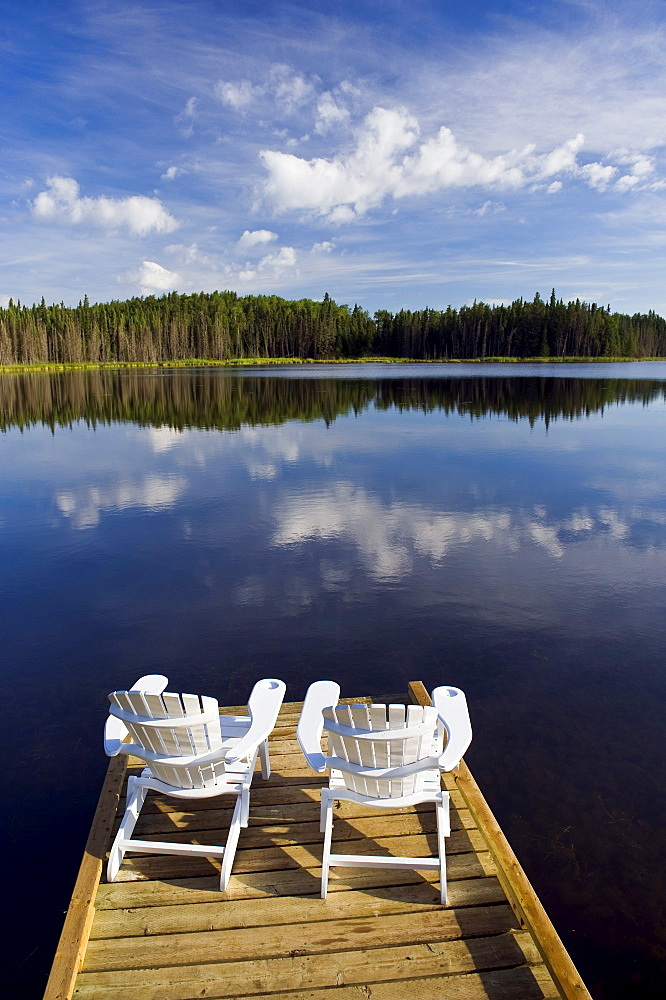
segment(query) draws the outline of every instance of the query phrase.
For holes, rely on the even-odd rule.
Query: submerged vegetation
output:
[[[275,296],[243,296],[229,291],[186,295],[176,293],[90,305],[87,297],[73,309],[62,304],[25,306],[10,300],[8,308],[0,308],[0,366],[39,365],[199,363],[222,362],[228,363],[360,360],[497,360],[610,358],[634,359],[666,356],[666,320],[654,313],[627,315],[578,300],[566,304],[553,293],[547,302],[537,294],[531,302],[518,299],[510,305],[490,305],[480,302],[457,309],[389,312],[381,309],[372,317],[358,306],[339,305],[326,294],[321,302],[305,299],[291,301]]]

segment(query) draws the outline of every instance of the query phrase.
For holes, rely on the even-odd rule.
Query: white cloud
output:
[[[420,127],[416,118],[403,108],[390,109],[375,107],[366,117],[358,131],[356,145],[352,151],[326,159],[320,157],[307,160],[290,153],[265,149],[259,155],[268,175],[263,194],[278,212],[298,210],[324,216],[336,223],[349,222],[381,204],[387,198],[419,197],[454,188],[481,187],[492,190],[511,190],[539,186],[556,175],[576,177],[599,189],[606,187],[617,168],[597,163],[580,166],[577,160],[585,141],[581,133],[545,153],[536,153],[533,145],[488,158],[459,143],[451,130],[442,125],[436,135],[420,142]],[[561,181],[554,181],[547,190],[554,191]]]
[[[285,112],[290,113],[312,100],[315,94],[314,86],[301,74],[295,73],[288,65],[276,64],[271,67],[270,77],[275,99]]]
[[[171,254],[177,255],[182,263],[187,265],[191,264],[206,265],[214,264],[212,258],[208,255],[201,252],[197,243],[188,245],[180,244],[170,244],[165,247],[165,251]]]
[[[264,92],[262,87],[253,86],[250,81],[244,79],[239,81],[219,81],[215,84],[214,91],[216,97],[224,104],[238,110],[242,110],[248,107],[259,96]]]
[[[641,180],[635,175],[627,174],[629,175],[624,175],[618,179],[615,185],[615,189],[621,192],[626,192],[638,186]]]
[[[625,192],[646,184],[655,170],[654,158],[643,154],[626,154],[618,156],[618,162],[624,166],[629,166],[630,170],[619,178],[615,184],[617,191]],[[661,182],[652,185],[648,183],[649,187],[660,188]]]
[[[149,293],[160,291],[174,290],[179,280],[179,275],[175,272],[169,271],[153,261],[144,260],[138,274],[138,281],[143,291]]]
[[[145,294],[176,289],[182,293],[231,288],[254,294],[291,294],[298,279],[312,282],[315,298],[321,297],[321,284],[327,274],[354,271],[353,261],[342,263],[331,241],[313,247],[310,238],[304,246],[280,246],[278,235],[268,230],[246,230],[240,239],[229,243],[208,241],[209,248],[205,253],[198,244],[172,243],[162,248],[161,257],[145,260],[140,270],[138,266],[121,273],[122,278],[133,286],[141,285]]]
[[[500,214],[506,210],[506,208],[504,204],[500,202],[494,202],[490,200],[486,200],[479,208],[473,210],[473,214],[482,217],[488,215]]]
[[[585,140],[583,133],[579,133],[572,139],[567,141],[549,153],[538,158],[538,177],[545,178],[561,173],[574,173],[577,168],[577,155],[584,146]],[[528,147],[530,152],[532,147]]]
[[[315,131],[319,134],[324,135],[335,126],[347,124],[350,118],[350,113],[347,108],[339,104],[330,92],[325,92],[319,99],[317,106],[315,127]]]
[[[632,175],[642,177],[646,177],[654,172],[655,166],[654,159],[655,158],[639,154],[634,159],[631,170]]]
[[[166,180],[173,180],[184,173],[184,169],[174,165],[170,165],[167,169],[161,176],[161,179]]]
[[[238,278],[243,282],[247,282],[259,277],[265,280],[272,278],[277,279],[287,271],[295,271],[297,260],[296,251],[291,247],[283,247],[278,251],[268,254],[261,258],[254,267],[246,267],[238,272]]]
[[[459,145],[451,130],[442,125],[437,136],[424,142],[415,154],[406,157],[397,173],[398,182],[391,193],[398,197],[429,194],[445,188],[481,186],[499,189],[520,188],[525,182],[524,172],[518,164],[519,154],[512,152],[505,156],[501,155],[490,159]],[[530,155],[531,151],[527,149],[526,154]]]
[[[329,221],[334,224],[342,224],[351,223],[356,217],[356,213],[352,207],[344,205],[339,205],[332,209],[328,217]]]
[[[39,193],[31,204],[33,216],[40,221],[63,222],[74,225],[91,225],[110,230],[126,227],[135,235],[145,235],[152,232],[167,233],[176,229],[179,223],[166,210],[159,199],[139,196],[118,199],[101,196],[96,198],[81,197],[79,184],[71,177],[55,176],[47,179],[47,189]]]
[[[237,246],[243,251],[254,248],[258,246],[263,246],[277,239],[277,234],[268,230],[262,229],[253,231],[245,230],[238,241]]]
[[[198,99],[194,96],[188,99],[184,109],[176,116],[175,121],[179,127],[182,135],[187,138],[192,136],[194,132],[194,123],[197,117],[197,111]]]
[[[248,79],[230,80],[219,80],[214,87],[214,96],[224,104],[240,112],[248,111],[262,97],[271,97],[280,111],[290,115],[317,99],[316,85],[304,75],[287,64],[271,64],[268,74],[268,81],[264,84],[254,84]],[[334,119],[346,117],[344,109],[338,106],[332,95],[324,95],[318,100],[322,107],[322,111],[319,117],[322,123],[327,119],[332,123]]]
[[[587,181],[591,187],[600,190],[605,189],[612,180],[617,172],[617,168],[610,166],[605,166],[599,163],[595,162],[584,165],[580,169],[580,173]]]
[[[337,208],[345,207],[348,213],[362,214],[382,201],[388,192],[398,184],[400,169],[395,160],[396,156],[408,148],[418,136],[418,123],[403,109],[391,110],[376,107],[366,119],[355,150],[348,156],[329,160],[317,158],[308,161],[294,155],[270,150],[262,150],[260,157],[269,174],[264,193],[279,212],[294,209],[308,210],[327,216]]]
[[[295,266],[297,259],[296,251],[291,247],[283,247],[278,252],[266,255],[259,263],[259,268],[291,268]]]
[[[451,55],[450,60],[432,59],[425,63],[418,83],[427,96],[439,94],[439,101],[431,97],[429,114],[444,106],[448,123],[456,134],[476,143],[482,151],[534,143],[541,148],[583,131],[590,149],[607,153],[610,149],[628,146],[647,151],[663,144],[666,138],[666,104],[663,18],[647,5],[637,18],[627,5],[590,0],[572,3],[556,6],[574,8],[581,19],[577,27],[565,17],[559,27],[539,23],[540,16],[497,22],[497,31],[476,35],[475,44]]]

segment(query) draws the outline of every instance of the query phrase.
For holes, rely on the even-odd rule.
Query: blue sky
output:
[[[220,289],[320,299],[326,291],[339,302],[358,303],[370,310],[457,306],[479,298],[492,303],[550,293],[598,302],[623,312],[666,310],[666,4],[660,2],[469,0],[356,1],[162,0],[154,3],[96,0],[28,0],[21,4],[1,0],[3,33],[0,42],[3,106],[0,139],[0,305],[12,297],[25,302],[123,299],[135,295]]]

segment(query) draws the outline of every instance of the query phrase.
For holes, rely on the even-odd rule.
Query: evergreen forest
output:
[[[579,300],[566,303],[553,292],[547,302],[537,293],[532,301],[519,299],[508,305],[490,305],[480,301],[456,309],[389,312],[381,309],[372,317],[358,306],[339,305],[326,294],[322,300],[287,300],[275,295],[242,296],[228,291],[185,295],[177,293],[90,305],[87,296],[76,308],[61,304],[27,306],[11,300],[6,308],[0,308],[0,365],[55,363],[148,363],[204,359],[214,361],[259,358],[334,360],[374,357],[422,360],[470,359],[474,358],[599,357],[666,357],[666,320],[654,313],[628,315]]]

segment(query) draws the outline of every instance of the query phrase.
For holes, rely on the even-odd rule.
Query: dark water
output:
[[[108,691],[152,670],[168,674],[173,688],[213,693],[223,704],[244,701],[255,679],[271,674],[283,678],[294,701],[315,678],[337,678],[346,696],[404,690],[409,679],[458,685],[467,692],[475,733],[468,762],[596,999],[661,996],[666,966],[664,859],[664,652],[666,645],[666,364],[595,366],[365,366],[337,369],[83,373],[0,376],[0,564],[2,741],[6,847],[3,883],[12,918],[4,976],[9,997],[41,995],[107,762],[100,745]]]

